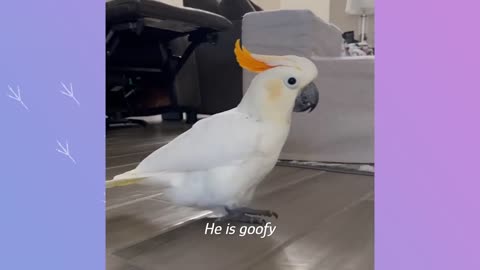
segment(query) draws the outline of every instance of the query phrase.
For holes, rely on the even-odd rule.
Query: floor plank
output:
[[[107,157],[106,162],[107,169],[111,167],[116,166],[134,163],[138,163],[141,161],[153,152],[152,150],[146,150],[146,151],[130,153],[126,154]]]
[[[313,230],[302,236],[297,239],[293,239],[288,243],[269,255],[255,263],[251,264],[247,269],[303,269],[307,270],[325,269],[348,270],[352,269],[359,270],[368,270],[373,269],[373,251],[374,220],[373,216],[374,208],[372,201],[362,201],[357,204],[315,226]]]
[[[107,253],[111,253],[119,249],[127,247],[156,236],[178,225],[178,224],[208,213],[208,211],[199,212],[198,210],[184,207],[180,207],[165,203],[161,201],[152,199],[143,200],[117,208],[112,209],[106,212],[106,245]]]
[[[141,270],[141,269],[132,265],[128,263],[124,260],[116,256],[107,254],[106,257],[106,270]]]
[[[117,208],[129,202],[133,202],[143,198],[149,197],[156,196],[160,195],[163,191],[164,187],[156,185],[149,183],[139,183],[130,185],[107,189],[106,194],[106,210]]]
[[[164,145],[165,145],[167,141],[158,141],[154,142],[150,142],[138,144],[126,145],[124,146],[107,148],[106,151],[107,157],[110,156],[122,155],[136,153],[150,151],[152,152]]]

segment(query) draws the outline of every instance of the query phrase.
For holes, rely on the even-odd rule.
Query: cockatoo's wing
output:
[[[160,179],[167,181],[167,185],[171,178],[171,173],[178,175],[185,172],[204,171],[219,167],[233,165],[253,157],[259,153],[257,146],[259,142],[260,128],[260,124],[243,113],[237,111],[237,109],[233,109],[228,111],[211,116],[196,123],[193,127],[176,138],[166,145],[158,149],[143,160],[135,169],[116,176],[113,179],[106,182],[106,188],[133,184],[148,178],[159,180]]]
[[[234,109],[229,111],[212,116],[198,122],[189,130],[176,138],[168,144],[155,151],[141,162],[135,170],[138,173],[151,173],[167,171],[172,172],[177,172],[206,170],[220,166],[229,165],[251,157],[256,151],[258,129],[258,125],[256,121],[248,118],[245,114],[239,112]]]

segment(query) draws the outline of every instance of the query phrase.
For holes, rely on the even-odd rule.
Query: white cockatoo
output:
[[[196,123],[193,127],[145,158],[135,169],[116,176],[113,180],[107,181],[107,187],[126,185],[140,181],[153,181],[166,187],[165,196],[175,204],[223,212],[223,218],[234,221],[250,223],[262,223],[266,221],[259,216],[279,217],[275,212],[267,210],[258,210],[247,208],[257,186],[274,167],[289,133],[292,111],[301,112],[314,109],[318,102],[318,93],[313,81],[317,75],[317,68],[309,59],[292,55],[280,56],[252,54],[237,40],[234,51],[239,65],[248,71],[258,73],[251,83],[240,103],[236,108],[213,115]]]

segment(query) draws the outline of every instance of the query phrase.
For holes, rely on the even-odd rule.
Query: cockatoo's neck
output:
[[[237,108],[241,112],[259,120],[262,121],[274,124],[289,125],[291,120],[294,103],[294,98],[286,96],[282,89],[282,81],[278,79],[273,79],[264,83],[259,83],[259,80],[254,79]]]

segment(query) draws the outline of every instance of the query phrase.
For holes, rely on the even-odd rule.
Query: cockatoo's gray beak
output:
[[[309,110],[309,112],[313,111],[317,105],[319,100],[319,96],[317,86],[312,82],[306,86],[302,89],[300,94],[296,98],[294,107],[293,111],[296,112],[303,112]]]

